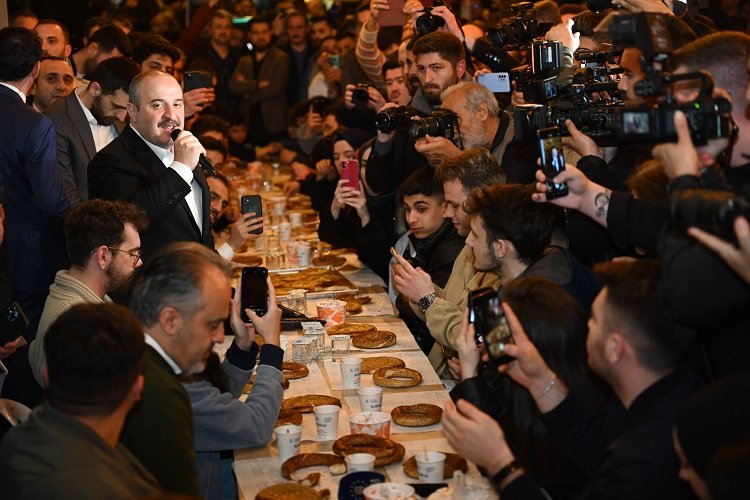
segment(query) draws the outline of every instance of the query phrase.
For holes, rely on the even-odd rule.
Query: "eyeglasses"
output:
[[[107,246],[106,248],[113,253],[120,252],[127,254],[131,257],[133,266],[135,267],[141,259],[141,255],[140,250],[137,252],[132,252],[124,250],[119,248],[111,247]],[[96,248],[90,252],[92,254],[96,253]]]

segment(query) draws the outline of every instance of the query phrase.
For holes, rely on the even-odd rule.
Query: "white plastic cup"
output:
[[[355,453],[353,454],[346,455],[345,460],[348,473],[359,472],[370,472],[374,471],[375,456],[368,453]]]
[[[302,213],[300,212],[290,212],[287,214],[292,227],[300,227],[303,225],[302,220]]]
[[[416,454],[416,458],[419,480],[424,483],[438,483],[443,482],[444,476],[445,454],[438,452],[423,452]]]
[[[364,387],[357,390],[358,395],[362,412],[380,412],[382,407],[383,388],[379,387]]]
[[[336,405],[323,405],[314,407],[314,412],[318,437],[318,441],[327,441],[336,440],[338,437],[338,427],[340,407]]]
[[[296,425],[285,425],[274,428],[274,432],[276,437],[280,463],[284,463],[286,460],[299,453],[301,441],[301,427]]]
[[[343,387],[345,389],[354,389],[360,387],[361,371],[361,366],[362,360],[357,357],[347,357],[342,359],[340,364]]]

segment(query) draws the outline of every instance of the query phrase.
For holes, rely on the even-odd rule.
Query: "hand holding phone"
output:
[[[348,180],[347,187],[350,187],[357,191],[361,190],[360,189],[360,184],[359,165],[358,160],[341,160],[341,172],[342,178]]]
[[[29,323],[29,321],[18,303],[12,301],[7,307],[0,312],[0,346],[16,340],[22,334]]]
[[[490,288],[489,290],[483,289],[477,290],[469,306],[475,330],[475,341],[482,340],[491,362],[496,366],[500,366],[514,360],[511,356],[505,353],[505,345],[514,343],[502,306],[502,302],[498,293]]]
[[[542,170],[547,179],[546,182],[547,191],[546,196],[549,201],[558,198],[568,195],[568,188],[567,183],[556,183],[552,181],[559,173],[565,170],[565,163],[563,152],[562,140],[559,126],[544,128],[537,131]]]
[[[242,214],[255,213],[255,218],[262,217],[262,200],[260,195],[245,195],[241,197],[240,204]],[[263,226],[250,232],[250,234],[263,234]]]
[[[268,310],[268,284],[267,286],[268,270],[264,267],[244,267],[242,271],[241,280],[241,319],[247,323],[251,321],[244,310],[249,309],[255,312],[258,316],[263,316]]]

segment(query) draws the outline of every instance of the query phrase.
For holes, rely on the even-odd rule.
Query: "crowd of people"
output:
[[[479,467],[504,499],[641,498],[737,499],[746,497],[750,464],[750,342],[747,313],[750,302],[750,41],[747,2],[713,1],[705,8],[668,0],[615,0],[602,12],[589,11],[590,3],[544,0],[521,7],[505,2],[406,2],[392,9],[387,1],[211,0],[196,2],[130,0],[89,3],[90,17],[70,26],[33,9],[13,11],[0,34],[0,301],[3,312],[0,357],[6,370],[1,396],[34,409],[28,421],[0,434],[0,497],[129,498],[176,494],[208,498],[238,498],[232,450],[268,445],[283,398],[279,308],[270,278],[267,314],[242,322],[239,292],[233,293],[231,261],[265,224],[259,213],[240,214],[231,199],[237,176],[265,161],[290,165],[294,177],[283,185],[284,196],[307,195],[319,217],[318,238],[336,248],[349,248],[384,281],[394,306],[452,395],[443,413],[442,432],[456,451]],[[571,113],[558,120],[564,150],[550,149],[554,170],[543,170],[538,139],[525,133],[536,102],[519,67],[539,60],[518,28],[546,27],[534,37],[560,46],[560,69],[540,76],[564,93],[592,60],[608,63],[607,84],[585,98],[602,103],[616,95],[625,109],[650,110],[664,128],[638,140],[601,140],[584,114]],[[615,12],[644,23],[668,43],[656,51],[644,38],[625,44],[605,29]],[[480,293],[501,299],[497,327],[508,334],[500,341],[480,330],[475,315]],[[501,93],[482,78],[500,74],[513,83]],[[223,360],[212,349],[227,333],[235,336]],[[698,132],[729,102],[708,139]],[[621,128],[632,135],[646,126],[640,116]],[[256,381],[245,402],[237,399],[253,373]]]

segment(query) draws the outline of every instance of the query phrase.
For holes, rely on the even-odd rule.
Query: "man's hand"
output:
[[[577,50],[580,44],[580,32],[573,33],[572,28],[574,23],[572,19],[567,20],[554,26],[546,33],[545,38],[546,40],[557,41],[561,42],[566,47],[573,51]]]
[[[254,217],[256,213],[249,213],[244,215],[231,226],[230,231],[229,244],[235,252],[249,239],[255,240],[262,235],[259,234],[252,234],[252,231],[263,228],[263,217]]]
[[[282,191],[284,196],[288,197],[292,196],[296,194],[300,191],[301,185],[299,181],[289,181],[283,184]]]
[[[0,359],[5,359],[14,354],[19,347],[25,344],[25,339],[21,336],[12,341],[6,343],[0,347]]]
[[[268,300],[267,311],[263,316],[259,316],[252,310],[246,308],[246,313],[254,326],[256,331],[263,339],[265,344],[280,346],[280,341],[281,325],[280,321],[281,317],[281,311],[277,303],[276,293],[270,277],[267,278],[268,294]]]
[[[430,275],[420,268],[415,268],[400,255],[395,257],[399,267],[394,269],[393,284],[396,290],[411,302],[416,303],[423,297],[435,291]]]
[[[444,137],[432,137],[428,135],[420,139],[415,142],[415,150],[427,159],[430,165],[437,168],[444,159],[453,157],[461,153],[461,150],[448,139]]]
[[[316,164],[317,178],[319,180],[325,177],[332,178],[335,171],[333,164],[331,160],[327,158],[319,160]]]
[[[185,110],[184,115],[186,118],[194,115],[195,114],[212,105],[215,99],[214,88],[198,88],[184,93],[183,97]]]
[[[322,116],[314,111],[312,106],[310,106],[307,116],[307,125],[310,132],[321,135],[323,134],[323,120]]]
[[[460,361],[457,357],[452,357],[447,359],[447,365],[452,379],[460,382],[462,379],[462,375]]]
[[[461,331],[457,339],[457,349],[459,354],[460,372],[460,380],[464,380],[469,378],[476,377],[478,373],[478,367],[480,356],[475,340],[475,330],[474,325],[469,323],[469,308],[464,309],[463,321]]]
[[[442,417],[442,432],[450,444],[459,455],[485,469],[490,476],[494,475],[504,467],[512,462],[515,458],[506,441],[503,431],[495,420],[472,404],[465,400],[459,400],[456,407],[450,399],[446,401]]]
[[[447,6],[443,5],[432,8],[431,14],[444,19],[446,25],[442,29],[446,30],[455,36],[461,41],[463,42],[465,37],[464,34],[459,26],[454,14]]]
[[[688,233],[706,246],[714,251],[734,270],[750,285],[750,225],[745,217],[740,216],[735,219],[734,224],[734,229],[738,242],[738,246],[724,240],[695,227],[689,228]]]
[[[299,162],[292,162],[291,167],[297,179],[304,180],[308,175],[312,174],[316,174],[318,173],[317,169],[313,169],[303,163]]]
[[[174,157],[175,161],[181,162],[192,170],[196,169],[201,154],[205,155],[206,151],[195,136],[190,131],[182,130],[174,142]]]
[[[568,119],[569,120],[564,121],[570,135],[569,137],[563,137],[562,140],[565,145],[570,147],[578,153],[581,157],[590,156],[596,156],[605,159],[604,151],[596,144],[594,140],[577,129],[573,121]]]
[[[684,114],[680,111],[674,112],[674,123],[678,138],[676,143],[665,143],[655,146],[652,150],[652,154],[655,158],[659,159],[666,175],[671,180],[684,175],[689,175],[698,176],[700,164],[698,153],[692,141],[688,122]]]

